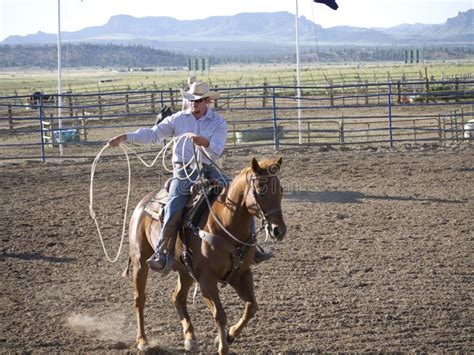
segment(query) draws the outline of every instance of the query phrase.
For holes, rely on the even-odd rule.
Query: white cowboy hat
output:
[[[192,83],[189,90],[185,92],[182,88],[181,91],[182,97],[190,101],[199,100],[199,99],[208,98],[216,98],[220,97],[220,94],[216,92],[212,91],[210,91],[208,84],[200,81],[195,81],[197,82]]]

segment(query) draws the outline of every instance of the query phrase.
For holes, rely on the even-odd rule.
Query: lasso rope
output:
[[[109,262],[114,263],[118,260],[123,244],[125,234],[126,220],[128,209],[129,200],[131,183],[131,173],[130,162],[128,154],[125,148],[121,144],[120,146],[126,155],[128,168],[128,185],[126,203],[124,215],[124,220],[122,230],[122,234],[119,248],[116,257],[112,260],[109,256],[107,252],[97,219],[96,215],[93,208],[93,183],[96,167],[100,157],[105,149],[109,148],[109,144],[106,144],[101,150],[96,157],[92,165],[91,172],[90,195],[90,202],[89,207],[91,218],[94,220],[99,236],[103,250]]]
[[[109,262],[114,263],[118,260],[124,241],[127,218],[131,185],[131,175],[130,158],[127,150],[138,158],[139,161],[149,168],[154,166],[160,156],[162,156],[162,164],[165,170],[172,173],[174,171],[167,168],[165,161],[165,157],[170,145],[179,143],[180,140],[185,139],[182,152],[182,156],[184,156],[184,148],[186,144],[186,140],[191,139],[188,134],[184,134],[178,137],[175,137],[161,149],[157,155],[150,164],[146,162],[129,146],[123,143],[122,142],[119,146],[123,151],[126,157],[128,170],[128,182],[127,193],[122,230],[121,240],[117,254],[114,259],[111,259],[106,249],[104,241],[97,218],[96,214],[93,207],[94,196],[93,181],[94,183],[95,172],[98,162],[102,154],[110,145],[107,143],[98,153],[93,162],[91,169],[91,178],[89,196],[90,194],[90,200],[89,209],[91,218],[94,220],[105,256]],[[187,179],[194,183],[199,179],[199,174],[196,180],[191,179],[191,176],[198,167],[198,163],[201,158],[199,153],[197,157],[195,154],[191,160],[178,169],[173,169],[178,171],[184,169],[186,177],[182,178],[178,176],[177,178],[183,180]],[[196,162],[195,166],[189,174],[187,168],[194,162]],[[205,156],[214,164],[208,155]]]

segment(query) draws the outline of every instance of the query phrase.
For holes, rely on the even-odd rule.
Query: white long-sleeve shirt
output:
[[[202,147],[209,156],[215,161],[221,157],[225,146],[227,135],[227,124],[224,118],[210,108],[208,108],[205,115],[197,120],[191,113],[191,109],[187,109],[167,117],[161,122],[151,128],[141,128],[134,132],[127,133],[127,140],[131,142],[148,143],[159,143],[169,137],[178,137],[189,132],[207,138],[210,145],[206,148]],[[182,138],[174,144],[172,162],[175,163],[186,163],[190,161],[194,155],[193,144],[191,139]],[[204,155],[202,160],[205,165],[211,163]],[[184,157],[183,154],[183,145],[184,147]]]

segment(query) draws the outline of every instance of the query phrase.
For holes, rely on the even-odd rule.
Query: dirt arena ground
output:
[[[289,232],[282,243],[265,245],[276,254],[274,258],[253,268],[259,311],[230,350],[235,353],[364,352],[473,352],[473,274],[474,146],[462,145],[448,149],[439,147],[387,150],[363,149],[344,151],[313,148],[297,152],[283,149],[282,181],[286,191],[283,206]],[[109,263],[105,258],[95,226],[89,215],[90,162],[34,163],[0,164],[1,204],[0,223],[2,272],[0,353],[20,352],[135,353],[135,321],[131,280],[120,277],[126,265],[128,242],[124,244],[117,263]],[[125,160],[110,162],[100,160],[94,182],[94,207],[101,222],[107,250],[113,259],[119,247],[127,184],[127,166]],[[176,281],[174,273],[163,278],[153,272],[147,290],[146,329],[152,352],[184,353],[181,326],[170,298]],[[130,210],[146,192],[159,186],[165,177],[160,167],[146,168],[133,158]],[[210,353],[216,351],[213,342],[216,332],[210,313],[200,298],[189,307],[197,333],[200,351]],[[248,163],[254,154],[259,158],[274,154],[270,151],[239,150],[225,153],[224,169],[233,176]],[[224,288],[221,295],[231,324],[238,319],[243,306],[231,288]]]

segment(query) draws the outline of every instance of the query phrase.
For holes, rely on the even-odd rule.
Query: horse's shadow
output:
[[[34,253],[2,253],[4,252],[0,253],[0,261],[5,261],[6,258],[13,258],[22,260],[33,261],[44,261],[54,263],[68,263],[73,262],[77,260],[76,258],[61,257],[57,257],[45,256]]]
[[[456,200],[435,198],[414,196],[400,196],[378,195],[372,195],[354,191],[321,191],[317,192],[311,191],[292,191],[284,193],[284,198],[291,200],[309,202],[332,203],[363,203],[364,199],[400,201],[416,201],[432,203],[443,203],[458,204],[467,203],[467,200]]]

